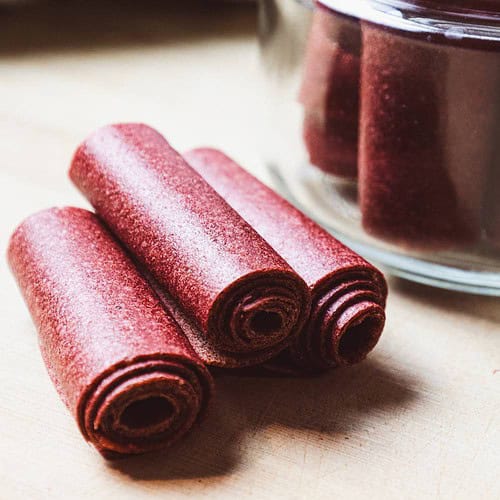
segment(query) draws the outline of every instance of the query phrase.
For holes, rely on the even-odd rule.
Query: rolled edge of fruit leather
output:
[[[479,238],[482,183],[491,158],[489,133],[491,118],[484,113],[489,109],[486,98],[468,88],[472,81],[484,78],[487,67],[470,52],[463,60],[464,69],[459,69],[464,50],[425,41],[422,35],[397,33],[385,28],[362,23],[363,43],[361,101],[359,181],[360,202],[363,225],[368,233],[394,243],[410,248],[440,250],[473,243]],[[471,72],[462,76],[462,71]]]
[[[117,458],[167,447],[190,430],[204,412],[213,390],[212,378],[175,321],[163,308],[158,298],[121,247],[94,214],[82,209],[68,207],[48,209],[26,219],[12,235],[8,250],[8,261],[38,330],[41,353],[50,376],[61,398],[74,416],[83,435],[105,458]]]
[[[354,179],[357,174],[359,112],[360,52],[361,34],[359,23],[355,20],[332,12],[325,7],[317,5],[313,15],[306,50],[299,100],[304,108],[303,139],[312,164],[324,171],[339,177]]]
[[[241,167],[220,151],[208,148],[201,148],[186,152],[185,158],[249,224],[256,229],[308,284],[312,297],[312,308],[309,320],[290,349],[280,357],[279,365],[286,372],[290,366],[297,366],[304,370],[316,371],[338,366],[355,364],[363,360],[375,346],[381,334],[385,321],[385,305],[387,294],[387,286],[382,273],[337,240],[288,202]]]
[[[288,346],[301,329],[309,313],[310,295],[306,284],[290,267],[186,162],[157,131],[143,124],[121,124],[102,127],[83,142],[75,153],[69,176],[95,208],[97,212],[138,261],[182,308],[198,327],[198,334],[186,333],[192,346],[204,362],[212,366],[239,367],[260,363],[274,356]]]

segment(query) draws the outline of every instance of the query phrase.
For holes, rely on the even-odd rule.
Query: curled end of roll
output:
[[[310,310],[310,292],[304,281],[291,271],[264,271],[252,273],[236,281],[218,297],[209,320],[209,342],[220,351],[239,358],[241,366],[259,363],[274,356],[292,343],[304,325]]]
[[[336,366],[344,366],[356,364],[364,360],[367,356],[375,347],[382,333],[385,323],[385,313],[383,308],[379,305],[373,302],[366,301],[355,305],[347,309],[341,316],[331,339],[331,358]]]
[[[202,364],[190,363],[184,359],[166,358],[159,355],[154,358],[136,359],[109,370],[87,390],[81,399],[77,410],[80,429],[85,438],[107,459],[114,459],[166,448],[186,434],[204,413],[213,390],[210,374]]]
[[[352,365],[363,361],[376,345],[382,333],[385,323],[385,308],[387,289],[383,276],[373,269],[354,268],[342,274],[333,273],[318,285],[313,296],[312,310],[308,327],[302,331],[297,343],[292,346],[290,354],[294,363],[303,370],[314,372],[336,367]]]

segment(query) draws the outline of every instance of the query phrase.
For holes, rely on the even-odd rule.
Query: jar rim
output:
[[[442,35],[452,41],[458,41],[465,39],[500,41],[500,3],[492,0],[468,0],[456,0],[445,2],[433,0],[318,0],[319,4],[342,14],[396,29],[419,33],[425,33]],[[468,4],[475,4],[472,8]]]

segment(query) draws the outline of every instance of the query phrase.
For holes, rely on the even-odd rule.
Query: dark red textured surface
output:
[[[213,149],[203,148],[186,153],[185,158],[221,195],[232,206],[241,214],[302,277],[310,288],[313,300],[310,320],[288,352],[279,358],[285,364],[291,360],[303,368],[313,370],[356,363],[364,359],[377,343],[385,321],[384,309],[387,292],[386,284],[382,274],[358,255],[340,243],[328,233],[273,191],[243,169],[221,152]]]
[[[54,208],[35,214],[22,223],[12,236],[8,252],[9,262],[38,330],[41,352],[51,378],[61,398],[73,414],[84,437],[105,456],[111,458],[148,451],[165,447],[189,431],[205,409],[212,390],[211,376],[189,344],[177,323],[164,311],[159,300],[122,249],[94,214],[82,209],[70,208]]]
[[[360,33],[359,24],[355,21],[338,15],[334,16],[327,10],[319,7],[314,11],[306,51],[302,85],[300,93],[300,100],[304,107],[304,117],[303,132],[304,140],[312,164],[328,173],[347,178],[355,178],[357,170],[358,134],[359,110],[360,48]]]
[[[287,264],[185,161],[158,132],[143,124],[123,124],[100,128],[77,149],[69,175],[115,234],[195,323],[203,335],[186,332],[193,347],[206,363],[217,366],[235,367],[256,364],[272,357],[290,344],[308,315],[310,298],[307,286]]]
[[[365,23],[363,27],[362,98],[359,175],[360,201],[364,227],[369,233],[410,248],[441,249],[474,243],[481,234],[481,208],[485,177],[493,156],[492,137],[494,118],[490,101],[497,91],[499,80],[491,74],[490,63],[496,54],[427,43]]]

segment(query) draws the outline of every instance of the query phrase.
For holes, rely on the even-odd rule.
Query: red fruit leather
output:
[[[74,416],[83,435],[105,457],[112,458],[164,448],[188,432],[203,413],[212,392],[211,376],[191,347],[177,323],[164,310],[158,298],[119,245],[93,213],[77,208],[54,208],[33,215],[21,224],[12,236],[8,251],[9,262],[38,330],[41,352],[51,378],[61,398]]]
[[[245,218],[298,273],[308,284],[312,297],[312,312],[308,323],[286,354],[281,356],[278,364],[285,370],[292,364],[307,370],[317,370],[360,362],[373,349],[381,334],[385,320],[384,308],[387,294],[387,288],[383,275],[358,255],[343,245],[310,219],[273,191],[243,169],[221,152],[213,149],[203,148],[190,151],[184,156],[187,160],[219,194]]]
[[[500,81],[493,64],[496,57],[495,53],[422,41],[414,34],[405,36],[367,23],[363,25],[362,102],[360,133],[359,190],[363,224],[369,233],[395,243],[415,249],[445,249],[472,243],[479,239],[481,231],[481,208],[485,181],[494,153],[495,114],[492,99],[497,94]]]
[[[278,254],[198,175],[158,132],[143,124],[121,124],[101,128],[81,144],[73,159],[70,176],[110,228],[159,284],[199,327],[197,335],[191,330],[186,332],[190,342],[203,361],[213,366],[240,367],[259,363],[274,356],[289,345],[302,326],[309,312],[310,300],[307,286]]]
[[[360,30],[357,22],[319,7],[314,12],[306,50],[303,79],[300,94],[300,100],[304,107],[303,137],[312,164],[328,173],[345,178],[355,178],[357,174],[359,109],[360,52]]]

